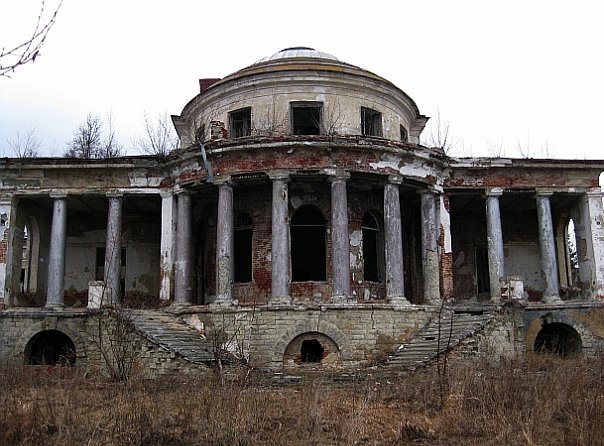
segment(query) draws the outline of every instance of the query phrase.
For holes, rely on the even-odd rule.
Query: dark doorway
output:
[[[27,344],[25,354],[25,360],[28,365],[55,365],[74,366],[76,361],[75,347],[71,339],[63,333],[57,330],[45,330],[36,334]]]
[[[488,256],[488,250],[485,248],[476,248],[475,252],[476,258],[476,267],[477,289],[478,294],[485,293],[490,293],[490,281],[489,277]]]
[[[383,233],[378,219],[373,213],[367,212],[363,216],[361,225],[362,233],[362,244],[364,272],[363,278],[367,281],[382,282],[385,274]]]
[[[324,348],[318,340],[314,339],[309,339],[302,342],[301,350],[301,354],[302,362],[307,363],[318,363],[322,360],[324,352]]]
[[[236,217],[234,224],[234,278],[237,283],[252,282],[253,238],[253,220],[248,214],[242,213]]]
[[[303,206],[296,211],[292,218],[290,227],[291,235],[291,247],[292,281],[326,281],[325,223],[325,219],[321,211],[317,208],[313,206]]]

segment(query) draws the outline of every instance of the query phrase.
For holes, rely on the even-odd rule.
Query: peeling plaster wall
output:
[[[145,243],[130,241],[127,245],[127,259],[125,281],[125,291],[137,291],[154,296],[159,296],[159,246],[154,243]]]
[[[506,272],[508,276],[520,276],[523,280],[524,289],[528,294],[528,299],[536,300],[540,298],[545,287],[545,283],[539,268],[540,256],[539,245],[532,243],[516,243],[513,242],[504,244],[504,249]]]

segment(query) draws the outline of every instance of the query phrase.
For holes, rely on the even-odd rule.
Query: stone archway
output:
[[[341,365],[341,356],[339,346],[328,336],[319,332],[306,332],[295,337],[288,345],[283,356],[283,361],[284,367],[290,367],[304,365],[314,365],[321,364],[325,366],[337,366]]]
[[[31,352],[32,342],[39,334],[49,332],[58,332],[62,334],[72,342],[74,355],[73,362],[83,366],[88,363],[88,357],[87,352],[90,347],[89,341],[83,337],[84,325],[80,326],[75,323],[76,319],[65,320],[48,318],[33,324],[24,329],[21,335],[12,348],[12,356],[15,361],[19,361],[24,364],[30,364],[29,359],[29,355]]]
[[[25,364],[30,365],[54,365],[73,366],[76,362],[76,350],[75,345],[71,338],[64,333],[58,330],[51,329],[41,331],[34,335],[28,342],[25,347],[24,356]]]
[[[312,317],[310,316],[304,320],[289,328],[274,345],[270,362],[276,366],[284,364],[284,360],[288,351],[293,341],[300,337],[299,349],[302,347],[301,343],[305,340],[309,340],[314,339],[311,337],[301,337],[307,334],[318,334],[331,341],[337,348],[339,360],[345,362],[351,360],[352,354],[348,340],[342,331],[332,323],[319,319],[317,314]],[[320,342],[322,339],[315,338]],[[336,351],[333,348],[329,351]],[[300,349],[297,354],[301,354]]]
[[[577,355],[581,353],[583,346],[580,334],[571,326],[563,323],[550,323],[544,325],[538,333],[535,339],[534,348],[535,352],[554,354],[562,356],[566,356]]]

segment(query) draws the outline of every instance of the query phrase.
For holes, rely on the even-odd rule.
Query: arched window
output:
[[[579,251],[584,249],[581,245],[578,246],[574,223],[573,219],[569,219],[565,229],[566,258],[567,270],[567,282],[569,286],[578,286],[580,281],[579,274]]]
[[[325,220],[321,211],[317,208],[313,206],[303,206],[296,211],[293,216],[290,224],[291,238],[291,247],[292,281],[322,281],[326,280],[325,226]]]
[[[362,240],[364,267],[364,281],[383,282],[385,273],[384,254],[384,246],[382,226],[377,216],[371,212],[366,212],[363,216],[361,224],[362,234]]]
[[[253,222],[252,217],[245,213],[241,213],[235,218],[234,225],[234,278],[236,283],[252,282],[252,272],[253,246],[252,242],[253,230]]]
[[[30,291],[29,288],[30,268],[31,262],[31,253],[32,241],[31,232],[29,229],[28,225],[25,225],[23,232],[23,241],[22,264],[20,282],[20,289],[22,293],[26,293]]]

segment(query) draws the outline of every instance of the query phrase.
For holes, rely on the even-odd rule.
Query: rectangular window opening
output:
[[[240,109],[235,111],[229,112],[229,132],[230,138],[239,138],[249,136],[251,135],[251,106],[246,108]]]
[[[382,114],[375,110],[365,107],[361,107],[361,125],[362,135],[382,137]]]
[[[400,125],[400,138],[402,142],[408,142],[408,133],[406,129],[403,125]]]
[[[322,134],[322,110],[323,104],[320,102],[299,102],[297,103],[291,103],[292,127],[294,135],[318,135]]]

